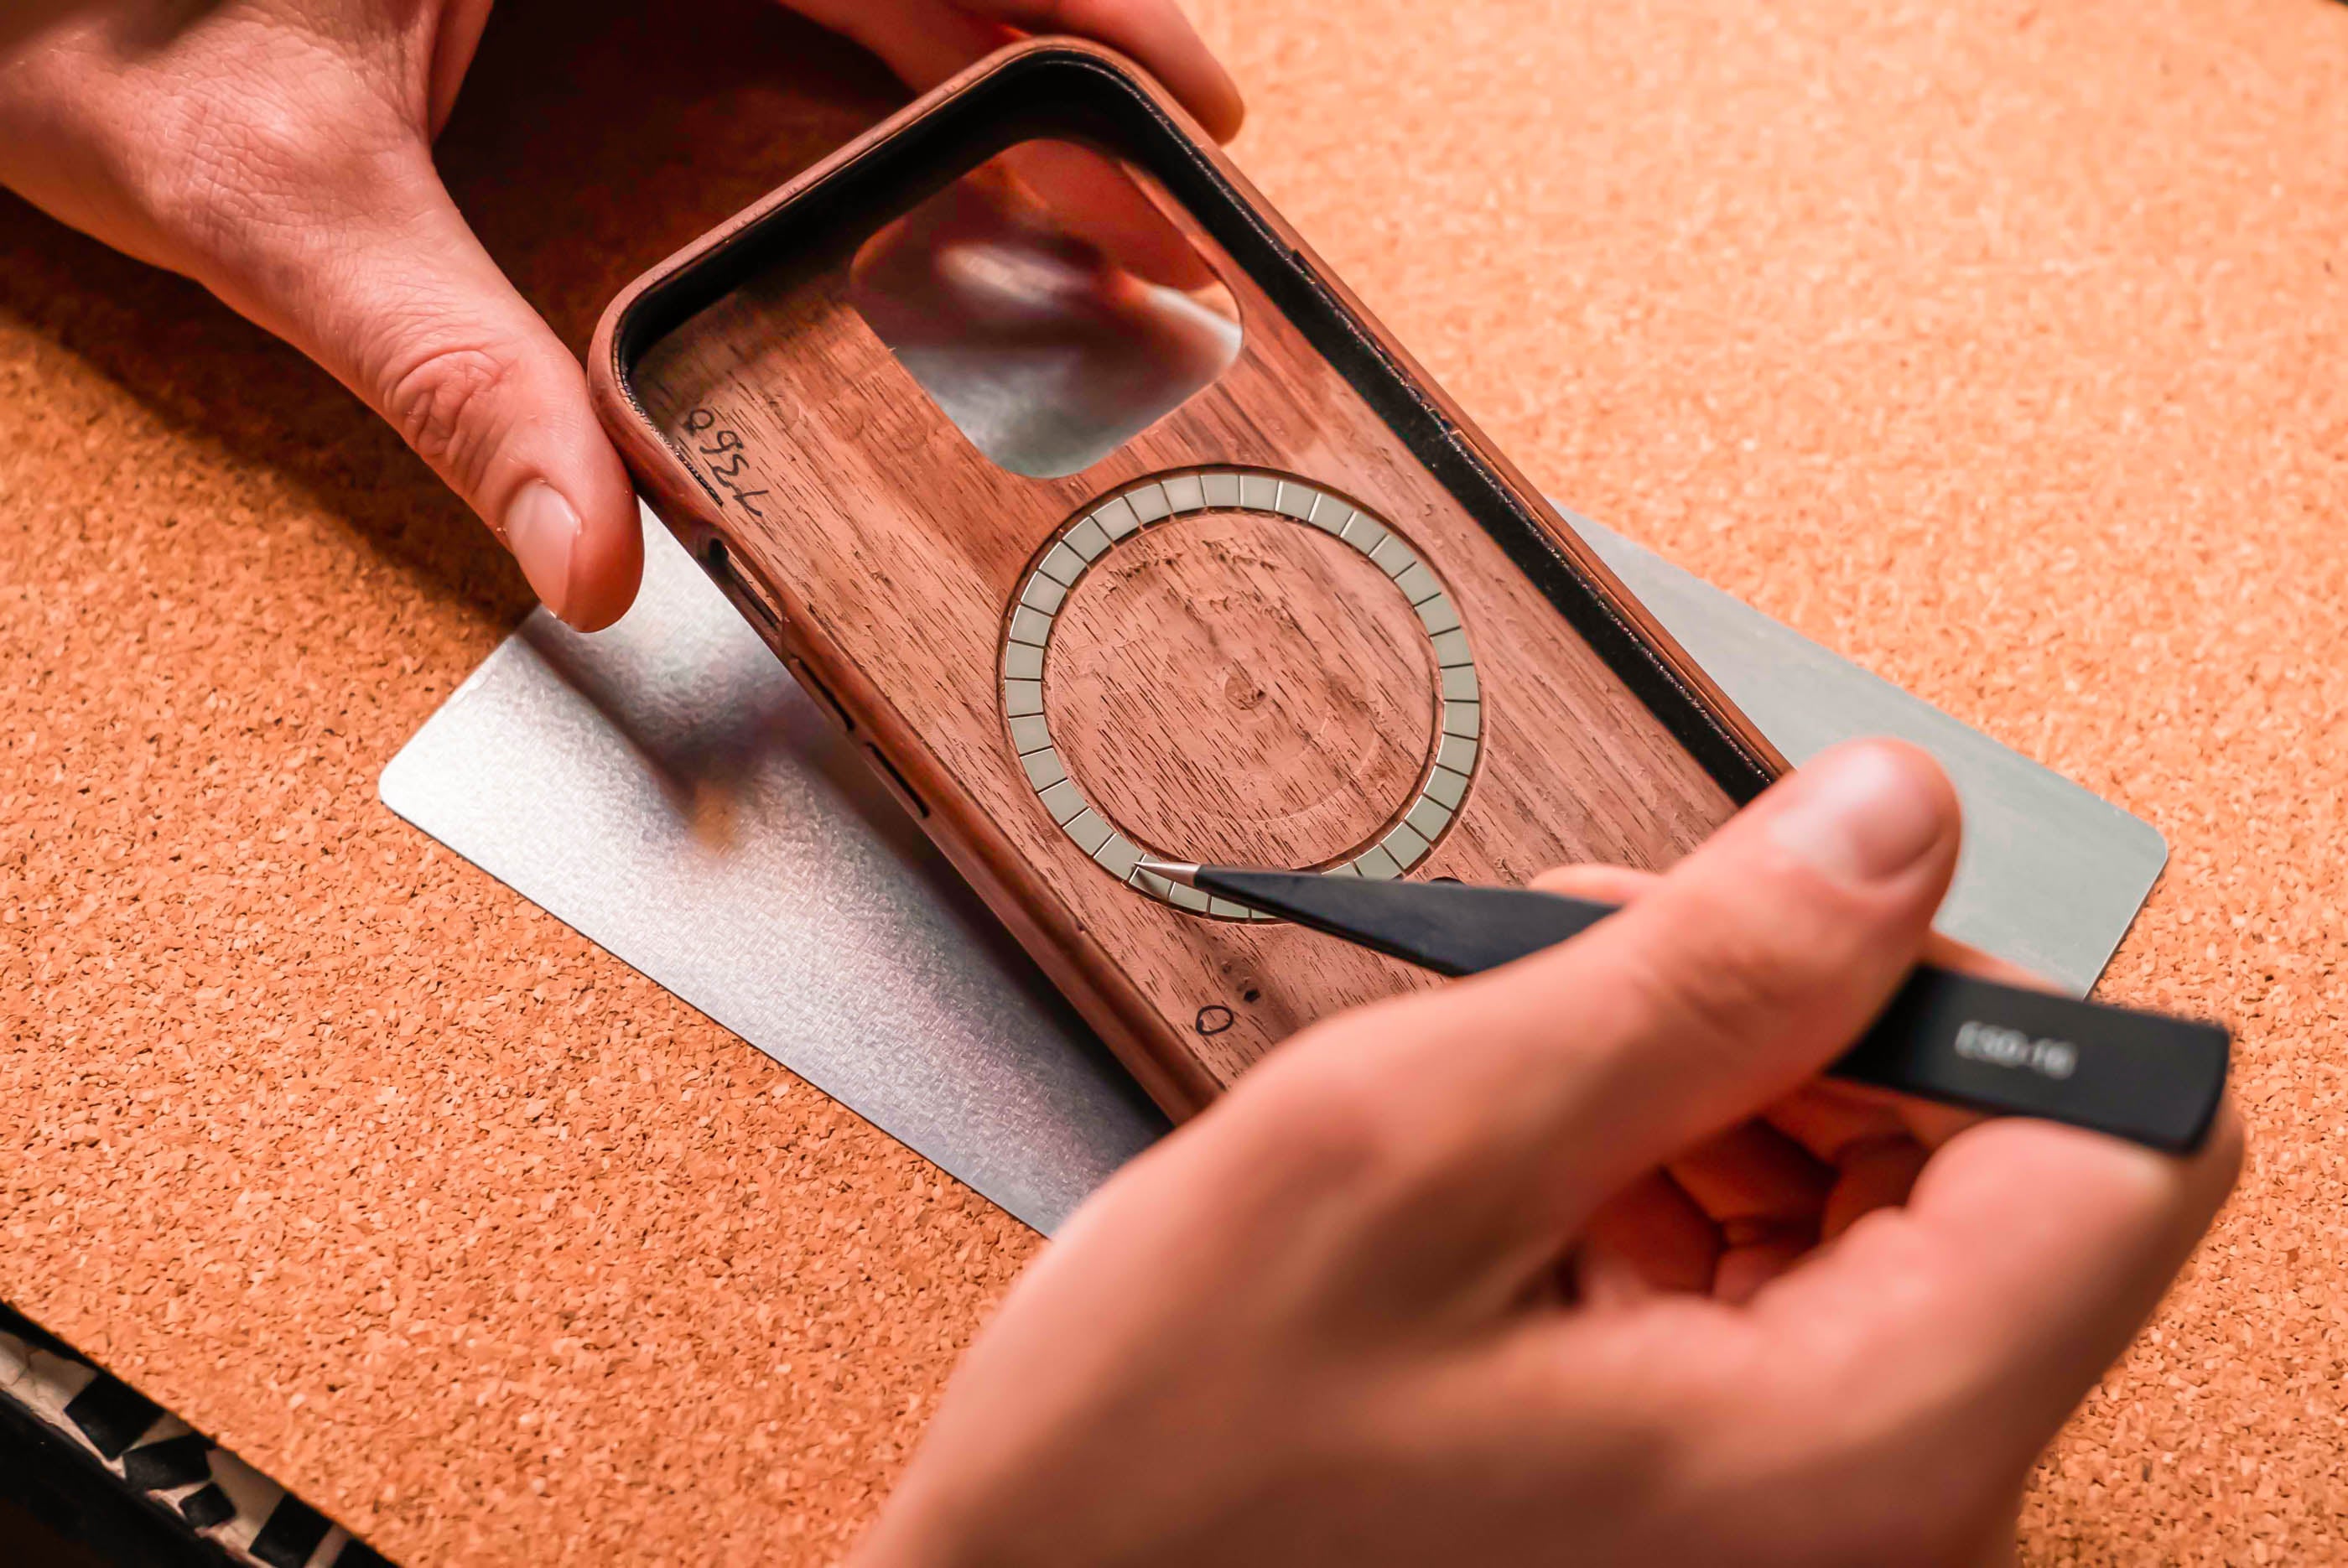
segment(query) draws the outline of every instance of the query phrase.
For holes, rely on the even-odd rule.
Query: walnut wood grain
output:
[[[1292,929],[1209,921],[1153,903],[1093,864],[1037,803],[1001,716],[996,658],[1007,610],[1039,544],[1092,500],[1152,473],[1216,464],[1287,471],[1342,491],[1402,531],[1444,576],[1475,645],[1484,693],[1484,742],[1475,783],[1449,832],[1416,874],[1518,882],[1561,861],[1668,865],[1733,813],[1730,797],[1241,268],[1210,256],[1238,304],[1247,340],[1222,379],[1096,466],[1066,479],[1025,479],[993,466],[962,438],[849,303],[845,248],[838,264],[751,277],[645,348],[620,390],[612,333],[630,297],[608,314],[597,360],[601,405],[661,512],[698,550],[716,541],[769,642],[809,670],[922,799],[926,827],[1162,1104],[1185,1115],[1294,1029],[1348,1006],[1432,983],[1417,970]],[[1303,782],[1257,780],[1226,825],[1232,844],[1278,820],[1350,743],[1318,742]],[[1160,717],[1217,710],[1228,667],[1153,670]],[[1206,837],[1196,817],[1211,798],[1166,761],[1159,819]],[[1703,682],[1600,568],[1620,613],[1695,686]],[[1147,815],[1148,776],[1134,758],[1110,788],[1125,809]],[[1331,586],[1369,626],[1382,614],[1362,583]],[[1370,815],[1387,808],[1381,774],[1362,792]],[[1704,698],[1734,727],[1743,720],[1706,686]],[[791,199],[788,190],[736,222],[736,230]],[[918,107],[872,140],[918,121]],[[1325,841],[1298,829],[1295,849]]]
[[[1436,743],[1436,668],[1425,634],[1406,600],[1375,564],[1331,535],[1284,519],[1241,513],[1205,513],[1143,531],[1085,575],[1060,611],[1045,673],[1045,701],[1061,760],[1098,811],[1146,850],[1186,861],[1303,868],[1329,863],[1374,841],[1409,802]]]

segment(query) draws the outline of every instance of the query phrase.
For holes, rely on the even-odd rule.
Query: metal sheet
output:
[[[390,809],[1029,1223],[1048,1231],[1117,1166],[1164,1131],[1166,1124],[839,735],[664,530],[650,525],[641,600],[618,627],[582,637],[540,611],[489,657],[388,765],[379,789]]]
[[[649,525],[644,593],[618,628],[583,638],[537,613],[444,704],[384,772],[380,794],[389,808],[1029,1223],[1048,1232],[1117,1166],[1163,1131],[1165,1124],[716,590],[658,525]],[[1858,732],[1900,734],[1930,748],[1950,768],[1969,810],[1969,851],[1942,926],[2081,991],[2094,980],[2157,875],[2166,851],[2147,826],[1593,524],[1589,534],[1624,578],[1791,758]]]
[[[2063,777],[1848,661],[1598,523],[1571,519],[1613,570],[1785,755],[1797,764],[1838,741],[1866,734],[1902,738],[1930,751],[1948,772],[1965,810],[1965,839],[1956,881],[1936,923],[1944,933],[2017,964],[2077,995],[2085,995],[2101,974],[2166,864],[2168,847],[2157,829]]]

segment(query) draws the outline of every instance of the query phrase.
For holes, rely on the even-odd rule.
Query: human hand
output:
[[[595,630],[617,619],[633,597],[641,568],[641,533],[629,477],[593,416],[582,367],[497,269],[443,188],[431,156],[489,15],[490,0],[46,0],[0,31],[0,183],[109,244],[200,281],[239,312],[306,352],[390,422],[510,547],[540,598],[572,625]],[[795,8],[860,40],[916,88],[929,88],[1030,28],[1077,33],[1122,49],[1156,72],[1211,132],[1228,136],[1241,117],[1237,91],[1170,0],[796,0]]]
[[[1912,749],[1879,743],[1838,748],[1774,789],[1663,878],[1634,882],[1583,873],[1570,888],[1632,902],[1581,938],[1498,972],[1335,1017],[1287,1042],[1212,1109],[1132,1163],[1084,1208],[1018,1284],[962,1365],[909,1471],[862,1548],[863,1565],[1514,1562],[1868,1564],[1976,1562],[2009,1553],[2018,1497],[2034,1457],[2148,1315],[2230,1188],[2240,1150],[2230,1110],[2201,1155],[2184,1161],[2062,1126],[2013,1119],[1968,1124],[1814,1084],[1915,964],[1956,860],[1957,806],[1938,769]]]

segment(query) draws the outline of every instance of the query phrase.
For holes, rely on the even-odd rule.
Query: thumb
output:
[[[381,414],[504,542],[543,603],[573,627],[595,631],[617,620],[634,597],[642,568],[641,522],[628,474],[594,416],[582,367],[499,271],[447,194],[421,141],[378,179],[364,210],[324,232],[293,232],[246,254],[227,278],[207,280],[238,309],[300,346]]]

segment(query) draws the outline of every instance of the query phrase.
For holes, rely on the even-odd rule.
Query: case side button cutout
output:
[[[737,569],[723,539],[712,536],[706,539],[699,556],[705,571],[733,605],[773,641],[788,640],[789,634],[788,619],[753,578]]]
[[[705,573],[716,582],[731,603],[764,634],[770,649],[776,652],[793,678],[843,734],[854,734],[857,727],[850,714],[824,681],[798,655],[781,651],[776,645],[794,645],[788,618],[752,576],[736,569],[722,539],[708,539],[701,557]]]
[[[891,760],[877,746],[868,742],[862,747],[871,765],[901,804],[917,818],[926,820],[930,815],[930,810],[922,798],[911,786]]]
[[[800,658],[787,655],[783,661],[792,676],[842,734],[854,735],[857,727],[852,717],[823,681]]]

